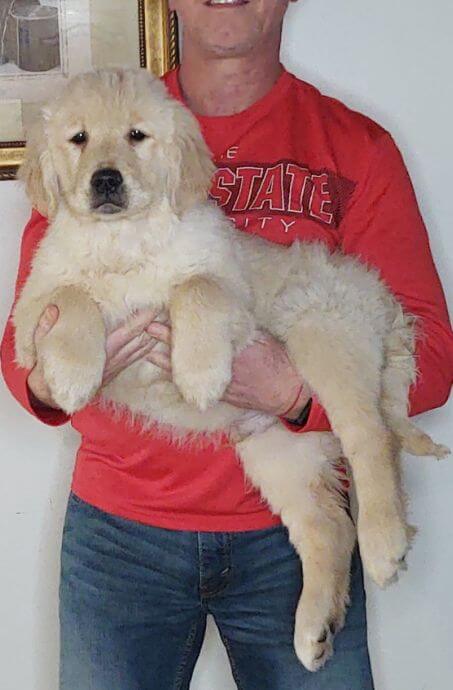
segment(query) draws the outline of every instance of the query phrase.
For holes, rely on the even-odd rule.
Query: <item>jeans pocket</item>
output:
[[[71,530],[75,525],[75,523],[86,518],[88,519],[97,509],[83,500],[71,491],[68,499],[65,518],[63,528],[63,539]]]

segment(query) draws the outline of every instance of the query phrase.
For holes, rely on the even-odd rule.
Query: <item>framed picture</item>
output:
[[[168,9],[168,0],[0,0],[0,179],[12,179],[23,157],[26,133],[40,107],[67,79],[78,73],[106,67],[146,67],[159,76],[176,65],[178,60],[178,43],[176,18]]]

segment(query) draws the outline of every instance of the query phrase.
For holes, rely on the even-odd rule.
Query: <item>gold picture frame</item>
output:
[[[122,20],[129,19],[129,31],[135,32],[135,26],[138,34],[126,49],[135,51],[131,66],[143,67],[160,76],[178,64],[178,34],[176,16],[168,10],[168,0],[117,0],[118,13],[122,13],[110,27],[106,27],[103,35],[104,25],[113,20],[112,8],[115,3],[109,0],[16,0],[19,4],[9,0],[0,0],[5,9],[4,13],[9,9],[13,22],[27,22],[26,12],[30,13],[33,9],[26,6],[36,4],[39,13],[53,14],[58,33],[55,63],[55,69],[48,69],[51,62],[43,68],[38,56],[36,63],[41,70],[47,68],[48,72],[24,72],[16,55],[16,63],[5,64],[6,60],[0,60],[0,108],[4,105],[14,128],[15,108],[21,109],[22,105],[20,98],[8,99],[8,89],[15,89],[20,80],[28,94],[37,79],[43,85],[42,90],[46,94],[46,88],[52,93],[51,87],[55,81],[66,78],[77,72],[77,68],[71,71],[70,48],[67,44],[68,28],[65,34],[62,28],[64,18],[62,13],[71,1],[71,18],[75,16],[74,9],[77,3],[81,14],[84,7],[88,8],[85,26],[88,32],[91,48],[90,59],[96,60],[93,66],[117,66],[124,63],[108,62],[108,52],[118,58],[119,29]],[[20,140],[2,141],[0,132],[0,180],[13,180],[24,155],[25,141]],[[5,34],[15,29],[1,25],[0,14],[0,49],[4,49]],[[26,104],[29,109],[28,120],[37,104]],[[63,55],[65,48],[69,55],[63,68]],[[30,62],[30,46],[26,45],[27,58]],[[18,7],[23,11],[14,13],[14,7]],[[76,51],[80,54],[79,46],[75,44]],[[2,77],[7,86],[2,88]]]

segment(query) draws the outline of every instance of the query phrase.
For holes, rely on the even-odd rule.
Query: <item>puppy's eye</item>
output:
[[[128,139],[132,142],[139,142],[144,140],[147,136],[144,132],[138,129],[134,128],[129,131],[128,135]]]
[[[88,135],[86,131],[81,131],[77,133],[70,139],[70,143],[71,142],[77,145],[81,145],[87,142],[88,138]]]

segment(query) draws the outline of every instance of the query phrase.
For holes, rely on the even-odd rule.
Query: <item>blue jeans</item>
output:
[[[335,654],[322,670],[314,674],[305,670],[296,657],[293,647],[293,619],[302,584],[300,562],[288,540],[286,529],[281,527],[242,533],[203,533],[163,530],[112,516],[71,495],[63,534],[60,600],[61,641],[60,690],[187,690],[204,636],[207,614],[213,615],[228,654],[238,690],[373,690],[367,645],[365,601],[360,560],[355,553],[352,572],[352,601],[345,627],[335,639]]]

